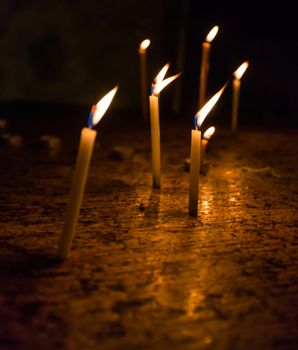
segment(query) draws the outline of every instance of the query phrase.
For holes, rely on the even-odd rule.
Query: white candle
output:
[[[211,30],[206,37],[205,42],[203,42],[202,47],[201,65],[200,76],[199,96],[198,101],[198,108],[202,108],[205,103],[206,99],[207,82],[208,78],[209,66],[209,59],[210,53],[211,43],[215,37],[220,27],[216,26],[211,29]]]
[[[147,48],[148,48],[150,44],[150,39],[146,39],[140,44],[139,48],[140,64],[140,70],[141,90],[141,96],[142,106],[143,118],[146,123],[148,120],[148,104],[147,95],[148,91],[147,80]]]
[[[199,183],[200,161],[201,136],[201,130],[192,130],[191,135],[191,147],[190,162],[189,193],[189,215],[197,215],[198,209],[198,201]]]
[[[152,164],[153,187],[158,188],[160,187],[161,167],[160,144],[160,134],[159,111],[159,100],[158,96],[151,95],[149,96],[150,106],[150,114],[151,136],[151,142]]]
[[[112,90],[99,101],[96,106],[93,106],[89,119],[89,128],[83,128],[81,134],[79,149],[75,167],[74,174],[67,207],[63,230],[58,245],[58,257],[61,259],[65,259],[69,254],[71,246],[79,215],[80,208],[88,174],[90,162],[97,132],[93,129],[104,115],[117,91],[118,87],[116,87]]]
[[[235,133],[237,129],[238,123],[238,122],[239,100],[240,96],[241,79],[249,64],[246,60],[234,73],[233,88],[232,114],[231,115],[231,129],[232,133]]]
[[[226,86],[226,84],[198,111],[195,117],[195,130],[192,130],[191,137],[191,150],[190,163],[189,196],[189,215],[197,215],[198,211],[199,183],[199,176],[201,159],[201,131],[199,130],[202,124],[210,111],[219,99],[224,90]]]
[[[159,188],[161,184],[161,163],[160,140],[160,133],[159,110],[159,95],[162,89],[178,77],[180,74],[164,79],[166,73],[169,67],[169,64],[166,64],[161,70],[155,78],[152,89],[152,94],[149,98],[150,110],[150,117],[151,139],[152,165],[153,187]]]

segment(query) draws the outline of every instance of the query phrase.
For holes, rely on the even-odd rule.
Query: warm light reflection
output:
[[[196,117],[196,125],[199,129],[200,128],[205,119],[211,110],[217,102],[225,89],[227,84],[225,84],[207,103],[197,112]]]
[[[208,128],[203,135],[203,139],[209,140],[214,133],[215,131],[215,127],[211,126],[213,127]]]
[[[206,39],[205,40],[210,43],[210,41],[211,43],[217,34],[219,30],[219,26],[214,26],[211,30],[206,37]]]
[[[146,50],[149,46],[151,42],[150,41],[149,39],[146,39],[142,41],[140,45],[140,49],[142,50]]]
[[[245,62],[239,66],[239,67],[234,73],[234,77],[239,80],[241,79],[244,73],[248,67],[249,63],[247,60],[246,62]]]
[[[197,290],[193,289],[194,290],[191,290],[188,298],[186,302],[186,307],[187,315],[191,317],[195,316],[197,307],[202,303],[204,299],[204,295]]]
[[[164,88],[174,80],[178,78],[179,77],[181,73],[179,73],[175,75],[164,80],[159,83],[157,83],[154,85],[153,92],[154,95],[158,95],[162,90]]]
[[[109,107],[118,89],[118,84],[117,86],[104,96],[96,105],[92,107],[91,116],[90,120],[89,121],[89,126],[92,127],[96,126],[103,116]]]

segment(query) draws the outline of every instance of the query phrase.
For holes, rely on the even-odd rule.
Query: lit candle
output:
[[[205,42],[203,42],[202,47],[201,67],[200,76],[199,98],[198,104],[200,109],[205,104],[206,98],[207,82],[208,78],[209,64],[209,59],[210,53],[211,43],[217,34],[219,28],[218,26],[214,26],[211,30],[206,37]]]
[[[58,257],[64,259],[68,256],[71,246],[72,240],[78,219],[81,204],[87,177],[94,144],[97,133],[94,129],[105,113],[117,92],[118,86],[117,86],[106,95],[94,106],[93,106],[89,116],[88,124],[89,128],[82,128],[78,154],[76,162],[72,184],[70,192],[68,205],[67,207],[63,230],[60,239],[58,247]]]
[[[138,52],[139,52],[140,60],[140,69],[141,89],[141,96],[142,106],[143,118],[146,123],[148,120],[148,102],[147,95],[148,91],[147,82],[147,70],[146,66],[147,56],[147,48],[148,48],[150,44],[150,40],[149,39],[145,39],[145,40],[141,42]]]
[[[153,187],[158,188],[160,187],[161,167],[160,142],[160,133],[159,110],[159,95],[162,89],[178,77],[180,73],[166,79],[164,79],[166,73],[169,67],[169,64],[166,64],[158,74],[155,78],[152,88],[152,93],[149,97],[150,111],[151,140],[152,163]]]
[[[246,60],[234,73],[233,88],[232,114],[231,117],[231,129],[232,133],[235,133],[237,129],[238,121],[239,101],[240,93],[241,79],[249,64]]]
[[[203,160],[207,144],[209,140],[214,133],[215,131],[215,126],[214,128],[213,126],[209,128],[204,132],[201,143],[201,151],[200,155],[201,159],[201,165],[203,162]]]
[[[197,215],[198,209],[198,201],[199,181],[201,149],[201,133],[200,128],[205,119],[213,107],[219,99],[224,90],[226,86],[225,84],[198,112],[195,117],[194,129],[191,133],[191,144],[190,167],[189,202],[189,215]]]

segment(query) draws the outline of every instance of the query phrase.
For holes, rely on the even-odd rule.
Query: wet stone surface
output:
[[[62,263],[55,259],[58,238],[61,230],[76,153],[78,140],[62,144],[60,154],[51,155],[47,149],[23,148],[16,150],[4,145],[0,146],[1,164],[0,205],[0,304],[0,349],[105,349],[125,349],[129,350],[152,349],[296,349],[298,311],[297,240],[298,172],[297,132],[263,132],[243,131],[235,138],[217,136],[210,142],[206,157],[209,164],[208,173],[201,176],[199,218],[188,217],[188,173],[184,171],[184,159],[189,156],[189,128],[174,126],[162,129],[162,188],[158,191],[151,188],[149,132],[142,129],[132,132],[111,131],[97,139],[76,234],[70,258]],[[132,157],[115,160],[109,156],[114,145],[133,148]]]

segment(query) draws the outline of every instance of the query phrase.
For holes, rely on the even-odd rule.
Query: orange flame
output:
[[[246,62],[245,62],[239,66],[239,67],[234,73],[234,77],[239,80],[241,79],[244,73],[248,67],[249,63],[247,60]]]
[[[149,47],[150,43],[151,43],[149,39],[146,39],[142,41],[139,47],[141,51],[142,50],[145,50]]]
[[[203,135],[203,139],[209,140],[214,133],[215,131],[215,127],[213,126],[211,127],[210,127],[205,131]]]
[[[200,128],[205,119],[211,110],[217,102],[222,94],[227,85],[226,83],[207,103],[197,112],[196,117],[196,123],[199,128]]]
[[[153,89],[153,93],[154,95],[158,95],[163,89],[164,88],[173,81],[178,78],[181,74],[182,73],[179,73],[175,75],[164,80],[160,82],[155,84]]]
[[[170,64],[168,62],[160,71],[154,79],[152,95],[158,95],[162,90],[164,88],[174,80],[179,77],[181,73],[175,75],[166,79],[164,79],[165,76],[169,68]]]
[[[168,62],[160,71],[154,79],[154,83],[157,84],[163,81],[164,78],[169,68],[170,64]]]
[[[219,30],[219,26],[214,26],[211,30],[207,35],[205,40],[210,43],[211,43],[217,34]]]
[[[118,89],[118,85],[108,93],[100,100],[99,100],[94,109],[92,117],[92,124],[93,126],[97,125],[102,118],[109,107]]]

